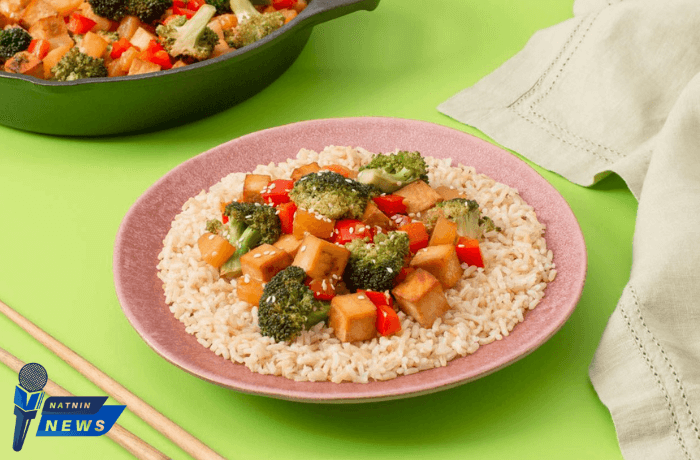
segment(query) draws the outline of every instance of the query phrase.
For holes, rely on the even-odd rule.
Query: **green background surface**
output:
[[[586,372],[606,323],[629,276],[636,202],[617,175],[589,188],[577,186],[548,171],[534,167],[563,194],[579,220],[588,247],[589,265],[585,289],[573,316],[555,336],[529,356],[496,373],[454,389],[411,399],[355,405],[312,405],[241,394],[202,381],[160,359],[139,337],[122,314],[114,289],[111,265],[113,245],[120,221],[134,201],[161,176],[188,158],[233,138],[265,128],[308,119],[356,116],[388,116],[431,121],[484,137],[480,133],[437,112],[436,106],[463,88],[473,84],[520,50],[535,31],[572,17],[572,0],[444,0],[436,3],[417,0],[383,0],[375,11],[355,13],[316,27],[306,48],[293,66],[267,89],[245,102],[222,113],[177,128],[140,135],[90,139],[60,138],[0,128],[0,298],[227,458],[337,459],[503,459],[621,459],[613,423],[590,383]],[[35,420],[20,454],[10,450],[14,422],[12,398],[17,375],[0,365],[0,454],[0,458],[55,459],[130,459],[127,452],[107,438],[38,438]],[[105,394],[5,318],[0,316],[0,345],[26,362],[39,362],[47,368],[50,378],[78,396]],[[127,410],[118,422],[174,459],[188,458],[186,454]]]

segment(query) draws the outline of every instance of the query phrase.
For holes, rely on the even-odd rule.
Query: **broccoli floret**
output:
[[[161,18],[168,8],[172,7],[172,0],[127,0],[127,8],[130,15],[137,16],[141,21],[149,24],[154,22]]]
[[[142,22],[150,24],[161,18],[168,8],[172,6],[172,0],[87,0],[91,6],[94,13],[100,16],[116,21],[121,20],[124,16],[129,15],[137,16]]]
[[[4,30],[0,30],[0,61],[6,58],[10,58],[17,53],[26,50],[29,46],[32,40],[31,36],[27,31],[20,27],[14,27]]]
[[[238,25],[234,29],[225,31],[224,36],[226,41],[231,47],[240,48],[253,43],[263,38],[278,29],[284,25],[285,19],[283,14],[279,12],[263,13],[258,12],[249,0],[230,0],[230,6],[232,11],[236,14],[238,21]]]
[[[380,189],[383,193],[391,193],[412,182],[418,180],[422,180],[428,183],[427,168],[425,161],[419,152],[398,151],[400,152],[393,154],[381,154],[375,155],[367,165],[361,167],[357,179],[360,182],[373,185]]]
[[[323,171],[315,173],[311,173],[301,177],[294,185],[289,194],[294,203],[301,208],[311,212],[315,212],[331,219],[350,218],[358,219],[362,216],[369,200],[378,194],[377,190],[372,187],[344,177],[340,174],[330,171]]]
[[[206,231],[210,233],[219,234],[217,235],[222,235],[224,229],[224,224],[220,221],[216,219],[212,219],[214,220],[208,220],[206,223]]]
[[[477,201],[460,198],[455,198],[438,203],[424,214],[423,221],[428,229],[433,228],[439,216],[443,216],[454,222],[458,225],[457,231],[459,235],[474,239],[480,239],[484,233],[494,230],[501,231],[489,217],[481,215]]]
[[[108,77],[107,69],[102,58],[94,58],[79,51],[76,45],[64,55],[61,59],[51,70],[54,75],[54,79],[60,81],[70,81],[80,79],[91,78]]]
[[[187,20],[185,16],[181,16],[170,21],[168,25],[160,25],[156,28],[156,32],[159,37],[162,44],[169,54],[174,57],[183,56],[192,58],[198,60],[203,60],[209,57],[219,40],[218,35],[211,29],[207,25],[216,11],[215,7],[208,5],[203,5],[195,14],[191,19]]]
[[[262,335],[271,337],[277,341],[291,341],[304,329],[308,329],[314,325],[326,319],[330,309],[330,303],[315,299],[312,291],[304,283],[306,279],[306,273],[302,268],[295,266],[289,266],[274,276],[264,287],[258,310],[258,320]]]
[[[392,288],[394,280],[404,266],[405,257],[409,254],[409,238],[405,232],[390,232],[386,234],[380,233],[375,236],[374,243],[370,243],[368,238],[360,239],[355,239],[345,245],[351,253],[343,275],[343,279],[350,290],[364,289],[376,291],[385,291]]]
[[[128,14],[129,14],[126,0],[88,0],[93,12],[99,16],[107,18],[111,20],[118,21]]]
[[[231,7],[229,0],[205,0],[207,4],[214,6],[217,14],[226,14],[232,12]]]
[[[216,230],[215,233],[221,232],[237,250],[221,267],[220,274],[226,277],[235,277],[241,275],[241,268],[240,257],[252,249],[262,244],[272,244],[278,240],[281,234],[281,223],[274,207],[252,203],[244,203],[232,202],[225,206],[224,214],[229,218],[228,228],[220,227],[216,224],[207,222],[207,231]]]

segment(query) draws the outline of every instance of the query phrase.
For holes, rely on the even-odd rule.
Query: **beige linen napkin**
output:
[[[700,3],[695,0],[578,0],[574,6],[575,18],[535,34],[522,51],[489,76],[439,106],[440,111],[460,121],[475,126],[500,143],[578,184],[590,185],[610,171],[620,174],[639,201],[634,241],[634,259],[630,280],[607,326],[589,371],[592,384],[613,416],[623,454],[627,460],[668,459],[700,459],[700,244]]]

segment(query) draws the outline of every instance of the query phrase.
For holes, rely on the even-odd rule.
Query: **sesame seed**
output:
[[[401,186],[402,184],[402,182],[401,181],[397,181],[396,184],[396,185]]]
[[[304,245],[300,248],[300,252],[304,252],[306,249],[306,245]]]
[[[214,239],[215,235],[214,234],[210,234],[212,235],[209,235],[208,239],[210,240]]]
[[[263,255],[270,255],[271,253],[271,251],[265,251],[264,250]]]
[[[460,244],[456,247],[463,248],[466,246],[464,244]]]
[[[273,297],[272,296],[268,296],[266,299],[267,302],[271,302]]]
[[[387,267],[387,271],[390,273],[393,273],[393,269],[389,267]]]
[[[274,182],[272,183],[268,186],[268,191],[270,191],[276,187],[276,185]]]
[[[249,283],[250,282],[250,278],[249,274],[245,274],[244,277],[244,281],[245,283]]]
[[[246,219],[248,219],[252,218],[252,215],[248,215],[247,214]]]
[[[255,254],[253,257],[255,258],[259,258],[263,256],[259,253]]]
[[[358,297],[359,300],[364,300],[365,298],[365,296],[361,295],[359,296]]]
[[[352,227],[350,227],[348,231],[349,231],[350,234],[353,234],[354,232],[354,228]]]
[[[352,180],[351,180],[347,178],[344,180],[348,183],[352,183]]]

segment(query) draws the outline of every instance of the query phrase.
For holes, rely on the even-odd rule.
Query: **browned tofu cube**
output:
[[[265,203],[261,195],[262,190],[268,185],[272,178],[268,175],[248,174],[245,176],[242,198],[242,202],[252,202]]]
[[[429,242],[429,246],[434,246],[448,244],[454,245],[457,239],[457,224],[448,219],[443,216],[439,216],[432,233]]]
[[[321,239],[312,235],[307,235],[302,241],[302,243],[293,261],[292,265],[302,267],[310,278],[320,278],[340,279],[350,256],[350,251],[345,248]]]
[[[430,273],[439,280],[443,288],[450,288],[454,286],[461,277],[463,273],[454,245],[449,244],[432,246],[419,250],[410,262],[410,266],[422,269]]]
[[[48,40],[55,37],[61,36],[68,33],[66,24],[62,17],[57,14],[56,16],[46,17],[39,20],[30,27],[28,31],[33,39],[43,39]]]
[[[284,234],[272,245],[287,252],[293,257],[295,257],[301,244],[301,240],[297,239],[297,238],[290,234]]]
[[[297,209],[294,216],[293,227],[293,234],[297,239],[301,239],[308,235],[312,235],[321,238],[328,239],[332,236],[335,225],[335,220],[327,218],[327,217],[301,209]]]
[[[356,294],[340,295],[334,297],[331,301],[331,306],[329,314],[329,324],[333,329],[336,336],[343,342],[349,342],[367,340],[371,339],[377,335],[376,327],[377,309],[373,302],[364,295],[357,293]]]
[[[247,275],[252,278],[264,282],[268,282],[275,275],[291,264],[293,260],[292,256],[287,252],[269,244],[263,244],[241,256],[241,269],[244,276]]]
[[[374,202],[375,201],[370,200],[367,205],[364,213],[361,220],[367,225],[371,227],[380,227],[386,230],[390,230],[394,228],[393,223],[389,217],[380,210]]]
[[[291,177],[292,181],[296,181],[305,175],[308,174],[320,171],[320,167],[317,162],[312,162],[312,163],[305,165],[299,167],[293,170]]]
[[[467,198],[466,194],[462,193],[455,189],[445,186],[439,186],[434,189],[444,200],[450,200],[456,198]]]
[[[258,305],[263,293],[263,283],[260,281],[244,275],[238,278],[237,285],[237,297],[242,300],[252,305]]]
[[[47,1],[41,0],[32,0],[27,6],[22,15],[21,21],[22,25],[29,27],[33,26],[37,22],[42,19],[58,15],[58,12]]]
[[[411,183],[395,192],[394,194],[404,197],[404,204],[406,205],[408,213],[415,213],[424,211],[432,207],[437,203],[443,201],[442,196],[426,183],[423,181],[419,180]]]
[[[430,328],[436,319],[444,314],[450,308],[440,283],[438,279],[425,270],[419,269],[412,273],[401,283],[394,288],[392,292],[401,310],[414,319],[423,327]]]

